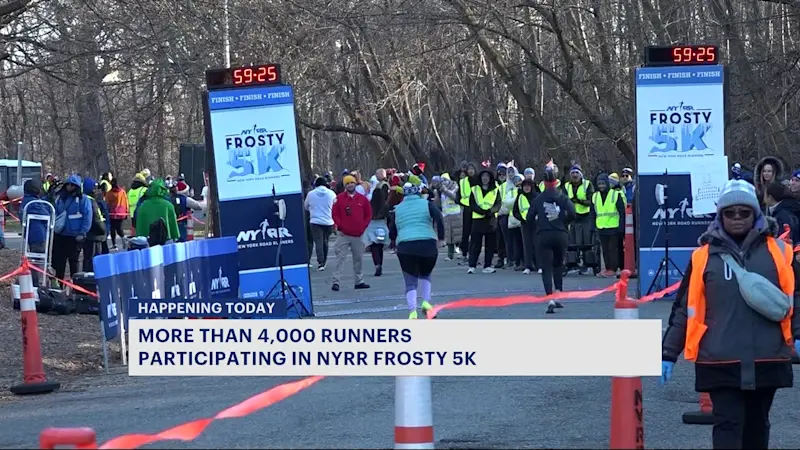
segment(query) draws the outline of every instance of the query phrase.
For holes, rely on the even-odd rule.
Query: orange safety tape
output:
[[[9,273],[0,277],[0,281],[4,281],[15,276],[19,275],[24,270],[23,266],[21,266]]]
[[[7,209],[5,205],[0,205],[0,209],[1,207],[3,209],[5,214],[10,216],[14,219],[19,222],[21,222],[19,218],[13,214]]]
[[[448,309],[477,308],[502,307],[523,304],[531,304],[549,302],[550,300],[563,299],[588,299],[615,290],[619,282],[617,282],[605,288],[596,290],[580,291],[561,292],[543,296],[521,295],[505,297],[489,298],[463,299],[435,306],[430,310],[427,311],[427,318],[431,319],[437,316],[440,311]]]
[[[673,284],[665,289],[645,296],[638,299],[628,299],[635,301],[639,303],[647,303],[664,297],[668,295],[677,290],[680,286],[681,282],[680,281]]]
[[[44,270],[34,265],[30,265],[29,267],[34,270],[58,281],[71,288],[87,295],[89,295],[95,298],[99,298],[97,294],[93,292],[87,290],[68,281],[60,279]]]
[[[5,205],[21,201],[23,199],[19,198],[17,199],[16,199],[8,201],[0,201],[0,206],[5,206]]]
[[[245,417],[273,405],[306,389],[326,377],[314,376],[274,387],[220,412],[211,418],[201,419],[182,424],[154,434],[133,434],[116,437],[101,445],[99,449],[134,449],[155,442],[170,440],[191,441],[197,438],[212,422],[222,419]]]

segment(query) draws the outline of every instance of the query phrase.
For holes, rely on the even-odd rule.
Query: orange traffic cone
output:
[[[190,210],[187,217],[186,232],[187,236],[186,237],[186,241],[193,241],[194,239],[194,220],[192,211]]]
[[[60,384],[47,381],[44,371],[41,350],[34,290],[31,273],[27,259],[23,259],[22,266],[22,271],[19,276],[18,283],[20,287],[20,303],[24,372],[23,383],[10,388],[11,392],[18,395],[24,395],[48,393],[60,388]]]
[[[641,377],[612,377],[610,420],[610,449],[644,449],[643,403],[642,382]],[[617,298],[615,304],[614,318],[620,320],[635,320],[639,319],[638,303],[627,298],[628,284],[631,275],[629,270],[624,270],[621,274],[617,292]]]
[[[713,425],[712,404],[709,393],[700,393],[699,398],[699,402],[700,410],[695,412],[688,412],[683,414],[682,419],[685,424],[708,425]]]
[[[89,428],[50,428],[43,430],[40,434],[40,449],[54,449],[60,446],[65,446],[70,445],[78,449],[96,449],[97,447],[95,431]]]

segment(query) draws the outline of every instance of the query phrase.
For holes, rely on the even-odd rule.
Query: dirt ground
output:
[[[48,379],[62,383],[62,390],[74,389],[81,385],[83,376],[103,373],[103,367],[100,328],[98,316],[86,315],[77,315],[57,316],[38,313],[39,329],[45,372]],[[0,282],[0,403],[20,398],[9,393],[9,387],[22,381],[22,357],[20,313],[13,309],[13,303],[11,287],[13,279]],[[11,249],[0,249],[0,276],[7,274],[18,267],[20,260],[20,251]],[[109,355],[112,367],[119,364],[119,345],[115,342],[109,342]]]

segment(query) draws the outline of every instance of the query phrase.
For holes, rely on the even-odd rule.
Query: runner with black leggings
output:
[[[390,239],[396,241],[397,253],[404,279],[406,296],[409,312],[409,319],[418,319],[417,302],[418,290],[422,301],[421,306],[424,313],[431,309],[431,274],[437,260],[439,247],[444,245],[445,229],[441,212],[433,203],[422,197],[422,182],[416,175],[411,175],[408,182],[404,186],[404,199],[395,207],[390,224]]]
[[[557,189],[557,178],[551,164],[545,167],[544,178],[545,190],[534,201],[529,211],[528,221],[536,221],[536,245],[537,259],[542,271],[542,279],[545,291],[547,295],[553,294],[555,284],[555,292],[563,291],[564,260],[568,244],[568,225],[576,216],[574,205],[563,192]],[[548,306],[547,313],[554,313],[556,308],[563,308],[562,303],[551,300]]]

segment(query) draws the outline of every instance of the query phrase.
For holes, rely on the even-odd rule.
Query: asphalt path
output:
[[[609,435],[610,378],[519,378],[515,377],[473,378],[434,378],[433,383],[433,412],[437,448],[607,448]],[[78,387],[62,392],[0,405],[0,448],[32,448],[42,427],[90,426],[97,430],[101,442],[124,433],[153,433],[195,419],[209,417],[227,407],[291,379],[274,377],[188,378],[130,378],[123,374],[91,378]],[[393,441],[394,378],[364,377],[326,379],[281,403],[247,417],[215,422],[194,442],[169,441],[152,444],[146,448],[391,448]],[[313,290],[318,318],[397,319],[406,317],[402,279],[395,256],[387,253],[383,277],[372,277],[372,263],[365,258],[364,267],[369,290],[354,291],[351,265],[348,259],[341,292],[330,291],[330,272],[313,272]],[[711,427],[683,425],[680,414],[697,409],[692,366],[680,362],[669,385],[661,388],[655,378],[644,379],[645,442],[648,448],[711,448]],[[440,260],[432,278],[436,304],[458,299],[542,292],[540,277],[502,269],[494,274],[467,274],[464,266]],[[607,293],[591,300],[568,300],[558,314],[544,315],[544,304],[443,311],[439,320],[463,318],[518,318],[541,319],[612,318],[613,295]],[[800,442],[798,402],[800,398],[797,389],[780,390],[773,409],[771,448],[799,448]],[[578,275],[566,279],[565,290],[599,289],[613,281]],[[642,306],[641,317],[667,319],[671,304],[661,301]],[[516,342],[511,338],[501,351],[523,351],[527,346],[560,345],[556,342]],[[585,352],[625,351],[624,341],[616,348],[596,348],[587,340]],[[565,354],[564,358],[581,358],[581,354]]]

